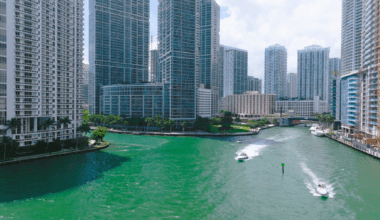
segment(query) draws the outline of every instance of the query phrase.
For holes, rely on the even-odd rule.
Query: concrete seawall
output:
[[[108,144],[102,147],[94,147],[81,150],[68,151],[64,152],[55,152],[51,154],[34,155],[30,156],[22,157],[0,162],[0,166],[2,166],[20,163],[25,162],[50,158],[61,157],[70,155],[87,153],[101,150],[105,149],[109,147],[109,142]]]
[[[350,147],[354,149],[362,152],[375,158],[380,159],[380,150],[376,148],[372,147],[368,145],[363,144],[359,142],[353,141],[347,141],[338,137],[334,135],[327,135],[325,136],[340,143]]]
[[[186,133],[176,132],[169,133],[163,132],[150,132],[130,131],[124,131],[113,129],[109,129],[109,132],[112,133],[122,134],[139,135],[161,136],[172,136],[193,137],[217,137],[238,136],[242,136],[257,135],[260,131],[266,129],[271,128],[273,127],[265,126],[253,131],[248,132],[232,133],[216,133],[196,132],[184,132]],[[96,127],[91,127],[92,131],[96,129]]]

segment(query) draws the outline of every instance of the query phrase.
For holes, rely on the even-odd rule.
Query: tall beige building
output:
[[[243,94],[239,95],[229,95],[224,98],[224,110],[231,112],[232,114],[236,114],[243,117],[260,117],[266,115],[275,113],[276,98],[276,94],[260,94],[256,91],[248,91]]]

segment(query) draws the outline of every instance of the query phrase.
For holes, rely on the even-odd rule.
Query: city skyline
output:
[[[245,0],[239,3],[223,0],[215,0],[221,6],[221,30],[220,34],[221,38],[221,44],[246,49],[250,55],[248,59],[248,75],[263,79],[264,77],[264,56],[265,48],[274,44],[280,44],[286,47],[288,51],[288,73],[297,72],[297,50],[313,44],[317,44],[326,47],[330,47],[330,57],[340,57],[341,31],[341,1],[337,0],[334,1],[328,0],[315,1],[306,3],[298,0],[293,0],[285,5],[285,1],[280,0],[276,1],[271,0],[265,1],[261,0],[249,1]],[[158,0],[152,0],[150,3],[150,35],[157,35],[157,12]],[[88,17],[85,17],[85,58],[84,62],[88,64]],[[89,0],[85,0],[85,16],[88,16],[88,5]],[[262,16],[269,14],[274,16],[268,21]],[[322,8],[324,12],[323,15],[316,16]],[[286,19],[280,19],[279,14],[287,16]],[[309,27],[311,25],[306,22],[313,22],[313,28]],[[246,21],[242,22],[245,17],[250,17]],[[303,22],[297,22],[302,17]],[[277,11],[279,15],[275,15],[273,14]],[[244,28],[236,30],[239,26]],[[252,14],[258,14],[251,18]],[[287,35],[277,33],[283,32]],[[250,13],[257,10],[257,13]],[[252,25],[258,28],[251,28]],[[324,25],[328,22],[329,26]],[[314,32],[312,29],[319,30]],[[238,25],[240,21],[242,24]]]

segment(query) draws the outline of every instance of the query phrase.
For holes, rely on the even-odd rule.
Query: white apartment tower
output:
[[[277,44],[266,48],[265,53],[265,94],[276,94],[276,98],[279,99],[287,98],[288,93],[287,88],[287,51],[285,47]]]
[[[297,93],[298,99],[303,100],[313,100],[315,96],[319,96],[319,100],[328,101],[329,75],[329,56],[330,48],[323,48],[320,46],[314,45],[306,47],[304,50],[298,50],[298,62],[297,85]]]
[[[341,47],[341,66],[342,76],[343,76],[359,69],[361,65],[361,51],[362,29],[362,0],[342,0],[342,24]]]
[[[76,129],[80,124],[82,115],[81,98],[83,79],[82,65],[83,59],[83,0],[16,0],[8,1],[0,0],[1,23],[0,28],[1,68],[0,72],[1,76],[1,96],[0,100],[1,112],[1,122],[0,129],[6,130],[5,120],[18,119],[23,124],[12,132],[8,130],[7,135],[20,142],[20,146],[26,146],[34,144],[37,140],[53,141],[53,139],[70,139],[78,136]],[[67,126],[52,126],[46,130],[41,128],[41,123],[49,118],[56,121],[63,117],[68,117],[72,122]]]

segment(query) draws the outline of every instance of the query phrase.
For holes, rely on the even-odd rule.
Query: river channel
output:
[[[194,219],[380,219],[380,161],[329,139],[311,136],[307,128],[274,128],[262,131],[259,135],[243,137],[211,138],[139,136],[115,134],[107,134],[106,139],[111,144],[108,149],[97,152],[56,158],[0,167],[0,219],[165,219],[169,218]],[[321,198],[316,191],[316,185],[320,182],[325,182],[329,193],[329,198]],[[240,163],[235,159],[240,152],[246,152],[249,157],[247,161]],[[281,169],[281,163],[285,163],[285,174]],[[243,143],[236,143],[239,139]]]

